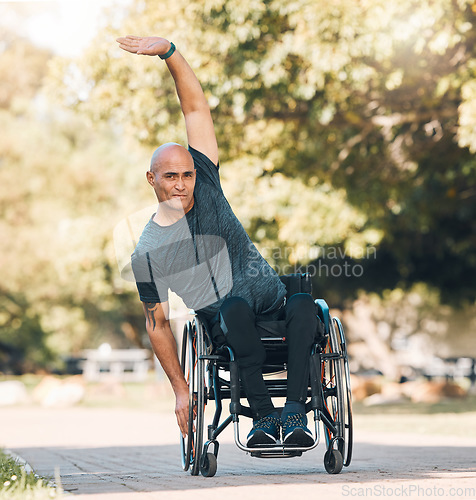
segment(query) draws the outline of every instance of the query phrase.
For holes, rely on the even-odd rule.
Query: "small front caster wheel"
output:
[[[216,474],[217,468],[217,460],[216,456],[212,453],[208,453],[202,457],[202,462],[200,468],[201,474],[205,477],[212,477]]]
[[[330,448],[326,453],[324,457],[324,463],[326,471],[330,474],[336,474],[340,473],[343,467],[343,458],[339,450]]]

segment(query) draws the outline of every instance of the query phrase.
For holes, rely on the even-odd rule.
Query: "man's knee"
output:
[[[286,316],[293,316],[297,315],[302,316],[312,316],[316,315],[316,306],[313,299],[311,295],[306,293],[299,293],[291,296],[287,302],[286,307]]]
[[[232,297],[225,300],[220,308],[220,325],[225,335],[227,334],[229,329],[228,325],[232,328],[239,325],[247,326],[247,323],[254,323],[254,313],[246,300],[240,297]]]

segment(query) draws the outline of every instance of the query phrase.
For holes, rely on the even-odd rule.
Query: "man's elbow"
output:
[[[210,116],[211,114],[210,109],[206,101],[202,102],[198,101],[200,102],[195,102],[187,103],[187,105],[182,107],[182,111],[185,118],[193,118],[195,115],[199,118],[206,116]]]

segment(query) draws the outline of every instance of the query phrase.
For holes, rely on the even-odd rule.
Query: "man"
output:
[[[312,434],[307,427],[305,407],[309,374],[309,354],[318,326],[314,302],[309,294],[296,294],[285,304],[286,289],[275,272],[257,251],[243,227],[233,213],[223,193],[219,180],[218,148],[210,110],[198,80],[189,65],[173,44],[164,38],[128,36],[117,40],[121,48],[132,53],[159,57],[164,60],[174,80],[185,122],[189,149],[174,143],[163,144],[153,153],[147,180],[154,190],[159,203],[157,211],[146,226],[132,256],[132,266],[146,318],[146,326],[154,351],[171,383],[176,399],[175,413],[181,432],[185,437],[188,427],[188,386],[180,368],[175,341],[168,319],[168,289],[176,292],[186,304],[207,319],[215,342],[229,344],[235,351],[242,381],[253,415],[253,427],[248,436],[247,446],[274,444],[280,438],[281,426],[284,444],[291,446],[307,446],[313,443]],[[265,352],[255,325],[257,320],[285,318],[288,347],[288,374],[287,401],[280,417],[272,402],[263,380],[262,369]]]

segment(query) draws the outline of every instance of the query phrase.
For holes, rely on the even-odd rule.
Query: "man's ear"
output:
[[[154,186],[155,174],[149,170],[150,171],[146,171],[146,176],[148,183],[152,186]]]

